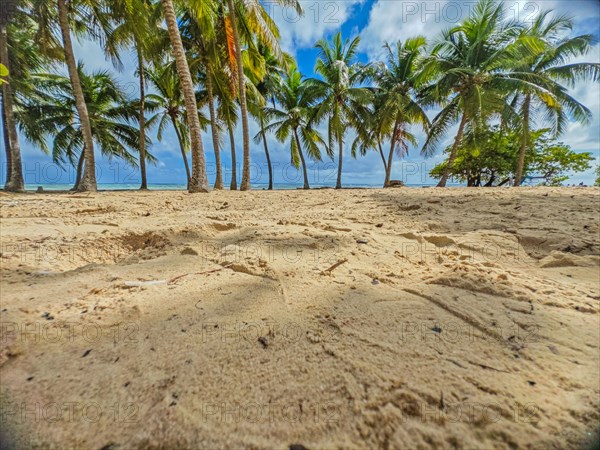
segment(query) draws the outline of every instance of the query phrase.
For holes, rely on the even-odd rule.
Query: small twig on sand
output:
[[[229,267],[231,265],[227,265],[220,268],[214,269],[208,271],[200,272],[196,272],[183,274],[172,278],[168,281],[168,284],[171,284],[180,279],[186,276],[191,275],[200,275],[212,273],[220,271],[225,269]]]
[[[327,275],[331,274],[331,272],[341,265],[348,261],[347,259],[343,259],[338,261],[337,262],[325,270],[321,272],[321,275]]]

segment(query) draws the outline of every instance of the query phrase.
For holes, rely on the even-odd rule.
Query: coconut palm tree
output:
[[[24,191],[24,181],[22,171],[21,153],[20,148],[17,129],[14,114],[14,108],[13,104],[14,100],[12,87],[10,82],[1,82],[2,100],[2,111],[3,123],[6,147],[7,166],[7,177],[5,185],[5,190],[10,191]],[[4,68],[3,75],[8,78],[10,75],[10,65],[8,49],[8,25],[14,17],[17,11],[16,2],[9,2],[0,9],[0,62]]]
[[[346,130],[350,127],[360,128],[364,125],[360,118],[366,116],[366,108],[372,97],[369,90],[359,86],[367,74],[366,68],[354,63],[360,39],[356,37],[351,41],[342,39],[341,32],[338,32],[330,43],[322,39],[318,41],[315,47],[319,50],[319,54],[314,71],[323,79],[311,79],[307,82],[321,99],[319,104],[315,111],[313,119],[317,124],[326,117],[328,121],[328,133],[329,141],[328,148],[332,149],[336,142],[338,145],[338,169],[336,185],[336,189],[341,189],[342,183],[343,147]]]
[[[163,11],[169,34],[170,40],[176,63],[177,70],[180,80],[185,100],[186,116],[190,133],[190,139],[192,150],[192,173],[189,188],[189,193],[204,192],[210,192],[208,181],[201,134],[201,128],[193,82],[182,41],[172,0],[161,0]]]
[[[388,116],[384,114],[383,105],[385,102],[385,95],[378,91],[375,91],[375,95],[373,95],[372,102],[368,109],[364,110],[361,119],[364,124],[361,130],[357,135],[352,145],[351,150],[352,157],[355,158],[359,155],[364,156],[371,150],[378,151],[382,161],[384,174],[386,174],[388,165],[383,149],[383,142],[390,137],[392,132],[391,125],[391,121]]]
[[[110,0],[109,9],[112,18],[116,23],[115,27],[106,40],[105,47],[108,54],[120,64],[119,53],[133,47],[137,57],[137,72],[140,92],[139,117],[140,147],[139,152],[140,158],[139,163],[141,179],[140,189],[147,190],[147,181],[145,157],[146,128],[145,103],[146,89],[144,75],[144,67],[152,46],[160,34],[159,24],[160,20],[160,12],[155,3],[149,0]]]
[[[378,87],[378,95],[382,99],[378,113],[375,117],[380,121],[379,129],[390,129],[390,148],[386,164],[384,187],[389,187],[394,152],[403,157],[408,151],[408,143],[416,146],[416,139],[407,129],[410,124],[418,124],[427,131],[430,124],[429,120],[423,108],[416,99],[418,91],[424,81],[420,68],[422,64],[422,57],[426,42],[424,37],[419,36],[407,40],[403,43],[398,41],[394,50],[388,43],[384,45],[387,55],[387,64],[382,64],[377,67],[374,77]]]
[[[520,186],[524,173],[525,159],[529,144],[531,122],[536,111],[542,112],[542,119],[551,120],[555,136],[563,132],[567,121],[567,113],[579,123],[589,123],[591,116],[590,110],[569,95],[566,88],[560,83],[564,83],[569,87],[573,87],[576,81],[584,80],[598,81],[600,73],[600,63],[569,63],[570,58],[586,55],[595,41],[593,35],[581,35],[573,37],[564,37],[564,33],[572,29],[573,19],[563,16],[551,17],[552,11],[548,10],[540,13],[534,22],[529,27],[525,28],[515,46],[519,51],[515,54],[513,76],[524,81],[523,87],[515,98],[515,103],[520,104],[521,130],[521,142],[514,182],[514,186]],[[532,50],[530,45],[521,45],[523,40],[528,43],[532,41],[536,43]]]
[[[248,106],[250,114],[255,118],[260,127],[260,131],[254,138],[254,142],[258,144],[262,142],[264,148],[269,177],[268,190],[273,190],[273,170],[265,131],[265,127],[268,122],[265,111],[265,105],[271,103],[275,108],[275,96],[281,87],[282,79],[290,68],[296,65],[293,57],[287,53],[282,53],[282,58],[283,62],[274,56],[267,46],[259,42],[257,47],[260,58],[261,69],[259,74],[253,73],[249,73],[248,77],[255,87],[259,95]]]
[[[467,125],[475,129],[495,114],[508,113],[506,98],[520,86],[520,82],[504,74],[504,70],[510,65],[512,56],[507,49],[519,30],[516,23],[504,20],[503,5],[492,0],[480,0],[473,9],[473,13],[460,24],[443,32],[441,38],[435,45],[425,64],[424,74],[434,79],[433,83],[425,89],[423,97],[427,104],[441,105],[442,109],[433,120],[422,153],[427,156],[433,155],[435,148],[451,125],[458,122],[459,126],[445,171],[437,186],[444,187]]]
[[[102,12],[98,11],[96,3],[76,0],[57,0],[58,22],[62,38],[65,59],[80,120],[83,139],[83,152],[85,165],[81,181],[78,186],[79,191],[95,191],[97,188],[95,170],[95,158],[92,132],[85,98],[80,79],[72,43],[71,26],[72,15],[79,15],[83,22],[88,21],[94,24],[99,23],[104,29],[106,24],[102,22],[104,18]]]
[[[31,79],[33,74],[46,71],[60,61],[63,53],[57,41],[52,40],[42,47],[38,43],[36,38],[40,31],[40,26],[30,15],[25,2],[19,2],[20,6],[12,16],[10,24],[7,28],[8,58],[10,69],[10,89],[15,100],[26,98],[31,94],[35,87],[35,83]],[[9,133],[5,132],[4,136],[7,161],[7,183],[11,175],[11,149],[9,137]],[[2,107],[2,121],[4,130],[8,129],[6,118],[6,110]]]
[[[17,119],[20,128],[26,138],[47,152],[51,151],[54,161],[61,166],[68,162],[77,167],[77,177],[74,188],[78,189],[81,182],[85,156],[83,150],[85,143],[84,132],[76,101],[73,97],[70,79],[59,75],[47,74],[32,75],[36,87],[28,99],[18,105]],[[139,159],[131,152],[139,149],[139,132],[137,126],[138,118],[136,104],[128,99],[116,81],[108,72],[102,71],[86,74],[81,63],[78,67],[78,73],[85,99],[94,142],[105,157],[121,159],[136,167]],[[155,158],[147,152],[146,157],[149,162],[156,162]],[[52,140],[52,150],[46,143]]]
[[[275,93],[279,107],[265,107],[265,115],[272,121],[264,128],[264,132],[273,132],[281,143],[290,138],[290,153],[292,162],[297,169],[302,164],[304,183],[304,189],[310,188],[305,157],[303,147],[311,159],[321,161],[321,153],[319,145],[323,145],[327,151],[326,143],[318,131],[312,128],[310,122],[311,110],[317,98],[317,93],[309,84],[302,81],[302,77],[295,67],[292,67],[281,84],[280,89]],[[260,132],[255,139],[261,136]]]
[[[242,55],[242,42],[251,47],[254,35],[259,36],[262,43],[268,46],[278,59],[281,54],[278,41],[279,34],[276,26],[259,0],[246,0],[242,2],[235,0],[226,0],[228,17],[227,24],[228,33],[234,52],[235,63],[234,68],[236,72],[237,90],[239,97],[243,137],[243,163],[242,178],[240,190],[250,190],[250,142],[248,120],[248,113],[244,71]],[[280,6],[294,8],[298,14],[302,14],[303,10],[298,0],[275,0]]]
[[[231,92],[221,91],[217,98],[217,114],[219,119],[227,128],[230,142],[231,162],[232,171],[230,185],[230,190],[237,190],[237,162],[234,131],[239,119],[238,111],[238,106]]]
[[[223,46],[219,39],[223,33],[223,26],[222,9],[218,8],[216,4],[209,2],[191,2],[184,5],[185,12],[180,19],[180,28],[186,49],[191,58],[191,70],[204,85],[206,93],[203,99],[208,106],[216,168],[216,173],[214,189],[223,189],[223,180],[220,147],[220,130],[215,105],[215,90],[219,90],[219,84],[223,83],[227,78],[222,69]]]
[[[157,137],[159,141],[163,140],[164,133],[170,122],[173,127],[177,137],[185,169],[188,186],[192,177],[187,157],[187,152],[190,147],[190,134],[187,125],[185,101],[176,69],[172,63],[163,60],[162,64],[157,64],[154,68],[146,70],[145,75],[155,92],[147,95],[148,107],[156,114],[147,120],[148,126],[158,126]],[[198,120],[203,128],[207,121],[201,113]]]

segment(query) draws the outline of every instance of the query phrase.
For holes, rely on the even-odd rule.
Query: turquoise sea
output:
[[[36,191],[40,186],[46,191],[68,191],[72,188],[72,184],[25,184],[26,191]],[[135,190],[139,189],[139,183],[98,183],[98,189],[110,191],[115,190]],[[187,189],[185,184],[154,184],[150,183],[148,186],[149,190],[166,190],[183,191]],[[274,190],[292,190],[302,188],[302,184],[282,184],[274,184]],[[349,184],[344,184],[344,188],[381,188],[381,184]],[[256,183],[251,185],[253,190],[266,190],[269,184],[260,183]],[[332,188],[334,185],[311,184],[311,189],[328,187]],[[434,184],[429,185],[415,184],[408,184],[405,186],[416,188],[421,187],[434,186]]]

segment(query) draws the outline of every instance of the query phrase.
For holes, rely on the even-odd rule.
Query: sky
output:
[[[319,38],[329,38],[340,29],[345,38],[361,37],[358,60],[365,62],[381,60],[383,43],[420,35],[433,42],[443,29],[454,25],[467,15],[476,2],[457,0],[434,0],[416,1],[394,0],[301,0],[305,14],[301,16],[267,1],[262,1],[280,28],[282,49],[296,56],[301,73],[307,77],[314,76],[313,70],[317,53],[313,46]],[[593,112],[592,124],[585,126],[572,122],[560,140],[570,145],[577,152],[591,152],[596,159],[593,168],[583,173],[573,174],[567,183],[593,183],[595,166],[600,163],[600,83],[579,83],[570,93]],[[600,39],[600,0],[559,1],[555,0],[533,1],[505,0],[507,16],[526,22],[530,21],[540,10],[551,9],[557,13],[571,15],[575,21],[574,34],[592,33]],[[183,162],[174,131],[170,129],[164,134],[162,142],[157,141],[155,131],[151,132],[153,143],[151,151],[159,160],[157,166],[148,166],[148,183],[153,184],[185,184],[185,173]],[[72,183],[75,178],[74,169],[69,168],[65,171],[53,164],[51,158],[21,138],[26,184],[37,185]],[[418,148],[410,148],[408,156],[401,160],[395,158],[392,177],[408,184],[430,184],[435,182],[428,175],[429,170],[443,159],[442,151],[454,138],[456,126],[448,132],[434,156],[426,159],[420,156]],[[379,185],[383,182],[384,172],[380,156],[375,152],[354,160],[350,155],[350,146],[355,134],[350,129],[346,137],[343,178],[344,185]],[[275,185],[302,184],[302,174],[290,165],[289,143],[280,143],[271,134],[267,140],[274,168]],[[99,183],[139,184],[140,178],[138,170],[120,161],[100,157],[97,150],[97,174]],[[87,70],[114,69],[97,44],[90,41],[75,42],[76,57],[85,63]],[[333,161],[325,159],[321,162],[308,162],[309,181],[313,185],[335,185],[337,166]],[[260,187],[269,180],[263,146],[251,143],[251,179],[253,184]],[[116,75],[126,91],[133,96],[138,95],[135,55],[123,55],[124,69]],[[202,134],[210,182],[214,181],[215,167],[210,130]],[[231,163],[229,142],[227,138],[221,153],[226,186],[231,178]],[[238,165],[242,162],[242,131],[240,125],[235,131]],[[600,62],[600,45],[596,44],[590,53],[578,61]],[[257,125],[250,119],[250,134],[251,138],[259,131]],[[422,144],[425,133],[414,127],[413,132]],[[0,155],[0,166],[5,167],[4,151]],[[0,184],[4,182],[5,170],[1,169]],[[429,111],[429,115],[432,119],[436,111]],[[242,168],[238,167],[238,182]]]

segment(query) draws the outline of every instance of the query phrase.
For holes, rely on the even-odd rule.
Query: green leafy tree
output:
[[[458,129],[451,152],[449,153],[446,173],[441,175],[438,187],[445,186],[468,123],[473,130],[484,125],[493,116],[508,112],[506,97],[524,83],[519,80],[512,78],[504,72],[511,61],[511,55],[508,48],[518,31],[516,24],[505,20],[503,5],[493,0],[480,0],[474,8],[472,14],[459,25],[444,31],[439,42],[435,44],[423,70],[425,75],[433,79],[432,84],[421,93],[427,104],[441,105],[442,109],[433,120],[426,140],[422,149],[423,155],[430,156],[450,126],[458,122]]]
[[[564,143],[555,141],[551,136],[541,135],[537,144],[539,150],[534,152],[528,164],[528,170],[532,173],[537,175],[531,179],[542,179],[544,184],[555,186],[559,186],[570,177],[566,173],[582,172],[591,168],[590,162],[594,159],[592,154],[587,152],[579,153],[572,151],[570,147]]]
[[[430,174],[433,178],[439,179],[447,171],[457,181],[465,183],[470,187],[485,186],[501,186],[507,184],[515,175],[516,163],[519,157],[521,131],[517,129],[508,130],[502,129],[499,125],[478,131],[476,137],[470,129],[466,132],[452,167],[448,169],[448,160],[433,168]],[[573,172],[579,172],[587,170],[592,157],[590,153],[576,153],[563,143],[554,140],[552,131],[548,129],[531,131],[528,140],[531,144],[531,151],[527,153],[524,172],[531,181],[538,180],[546,184],[557,185],[568,178],[564,173]],[[447,154],[451,152],[453,147],[449,146],[444,150]]]

